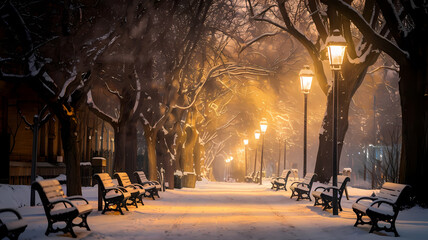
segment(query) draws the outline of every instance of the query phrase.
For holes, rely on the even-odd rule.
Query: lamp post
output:
[[[247,146],[249,142],[249,141],[248,139],[244,139],[243,141],[245,148],[245,172],[244,177],[247,176]]]
[[[256,145],[255,149],[256,149],[255,153],[254,164],[254,173],[256,173],[256,169],[257,155],[258,145],[258,141],[260,137],[261,133],[260,134],[260,130],[255,130],[254,134],[255,138],[256,142],[255,140]]]
[[[337,124],[338,120],[337,116],[338,106],[338,78],[343,60],[346,47],[346,41],[338,29],[335,29],[331,35],[327,37],[326,41],[326,45],[328,49],[328,52],[330,67],[333,73],[333,120],[332,118],[333,126],[333,132],[332,141],[333,149],[332,168],[333,186],[337,187],[337,176],[338,168],[337,164],[338,160],[337,133]],[[332,203],[333,207],[333,215],[338,215],[337,196],[337,189],[333,187],[333,199]]]
[[[263,169],[263,162],[264,144],[264,139],[265,133],[267,129],[267,121],[264,117],[261,122],[260,120],[260,127],[262,135],[262,145],[261,158],[260,175],[260,179],[259,184],[262,185]]]
[[[301,86],[301,90],[304,95],[304,142],[303,147],[304,145],[303,152],[303,176],[305,176],[307,171],[307,101],[308,95],[310,91],[312,80],[314,76],[314,74],[307,64],[305,65],[303,69],[300,71],[299,75]]]
[[[225,174],[227,178],[226,177],[226,181],[229,181],[230,175],[230,163],[233,159],[233,157],[229,157],[225,159],[226,167],[226,174]]]

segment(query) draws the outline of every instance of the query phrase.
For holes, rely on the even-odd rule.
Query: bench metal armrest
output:
[[[66,203],[70,205],[71,207],[75,207],[75,205],[69,200],[64,198],[62,199],[58,199],[51,202],[50,203],[52,206],[60,203],[64,203],[64,205],[67,209],[67,207]]]
[[[77,201],[79,200],[84,201],[88,204],[90,203],[82,196],[77,195],[75,196],[66,197],[67,200],[73,201]]]
[[[397,206],[395,203],[386,199],[378,199],[380,200],[375,200],[370,206],[378,205],[379,206],[384,203],[393,207],[394,208],[398,207]]]
[[[123,192],[128,192],[128,191],[125,187],[119,186],[116,187]]]
[[[143,185],[136,183],[132,184],[137,188],[144,189]]]
[[[159,185],[161,184],[157,181],[150,181],[154,184],[159,184]]]
[[[151,181],[146,181],[141,183],[143,184],[142,185],[148,184],[149,185],[155,185],[155,183]]]
[[[135,184],[129,184],[131,185],[122,186],[125,188],[131,188],[136,189],[136,188]]]
[[[123,192],[120,188],[116,187],[110,187],[105,189],[106,191],[106,193],[112,191],[113,190],[117,192],[119,192],[123,194]]]
[[[361,200],[369,200],[374,201],[378,199],[374,197],[362,197],[358,199],[357,198],[356,203],[357,203]]]
[[[6,209],[0,209],[0,213],[7,212],[11,212],[15,214],[18,219],[22,219],[22,217],[19,213],[19,212],[14,209],[8,208],[4,208]]]
[[[331,190],[335,189],[339,191],[340,191],[340,188],[339,187],[331,186],[326,188],[325,187],[325,191],[329,192]]]
[[[324,192],[326,189],[326,187],[322,186],[318,186],[317,189],[316,187],[314,191],[317,191],[319,189],[323,189]]]
[[[302,182],[294,182],[290,185],[292,186],[294,185],[298,185]]]

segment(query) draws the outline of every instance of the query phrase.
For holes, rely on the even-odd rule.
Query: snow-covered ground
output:
[[[93,204],[94,210],[87,219],[92,231],[89,232],[82,228],[74,227],[79,239],[199,239],[207,240],[212,239],[269,239],[393,239],[393,234],[384,232],[369,234],[369,226],[352,227],[356,219],[351,209],[351,205],[358,197],[371,195],[372,191],[353,188],[349,188],[350,200],[343,198],[342,203],[344,210],[338,216],[334,216],[328,211],[322,211],[320,206],[314,207],[312,202],[305,200],[298,202],[294,199],[290,199],[290,191],[271,191],[269,181],[265,180],[263,185],[247,183],[198,182],[195,189],[183,189],[169,190],[161,193],[161,199],[152,200],[146,198],[145,206],[129,207],[130,211],[123,216],[113,213],[102,215],[96,210],[97,202],[97,188],[83,188],[83,195]],[[65,235],[61,233],[50,234],[47,238],[44,234],[47,224],[42,206],[29,207],[29,186],[20,186],[0,185],[0,208],[9,207],[17,208],[29,224],[26,230],[19,239],[71,239],[69,235]],[[401,239],[428,239],[428,209],[414,208],[400,212],[396,225]]]

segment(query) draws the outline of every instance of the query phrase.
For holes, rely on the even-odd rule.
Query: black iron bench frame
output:
[[[132,184],[127,173],[125,172],[117,172],[114,174],[114,178],[118,179],[118,184],[126,189],[131,189],[136,191],[132,192],[131,193],[131,197],[128,199],[133,203],[130,205],[134,205],[138,208],[137,202],[139,201],[144,207],[143,196],[146,196],[146,191],[143,186],[139,184]],[[140,190],[144,190],[144,192],[140,194]]]
[[[118,211],[121,215],[125,215],[124,214],[122,210],[122,206],[126,211],[130,211],[127,207],[126,201],[127,201],[129,197],[125,197],[125,192],[127,192],[125,188],[117,186],[114,185],[110,176],[106,173],[99,173],[94,175],[94,179],[98,181],[98,187],[101,188],[102,199],[104,200],[104,208],[102,212],[102,214],[103,214],[108,211]],[[112,191],[113,191],[118,194],[116,197],[107,198],[106,195]],[[106,188],[104,179],[105,179],[112,182],[108,185],[112,185],[107,187]],[[111,208],[111,206],[116,206],[116,208]],[[105,177],[104,178],[103,180],[101,177]]]
[[[314,196],[315,203],[314,201],[314,206],[320,205],[323,206],[323,210],[331,209],[332,208],[333,192],[334,189],[337,189],[338,197],[337,196],[338,202],[337,200],[339,211],[343,211],[342,207],[341,206],[341,200],[344,192],[346,188],[347,183],[350,182],[350,178],[346,176],[339,175],[337,181],[338,184],[340,184],[340,187],[335,187],[330,185],[320,186],[316,187],[314,191],[312,193],[313,198]],[[324,191],[318,196],[313,193],[320,189]],[[332,183],[332,180],[330,180],[330,183]]]
[[[136,171],[135,170],[134,175],[137,180],[138,184],[143,186],[143,187],[147,185],[148,186],[154,186],[153,190],[150,190],[148,191],[150,195],[149,197],[152,197],[153,200],[155,200],[154,196],[156,196],[159,198],[160,198],[159,194],[159,190],[162,190],[162,185],[157,181],[152,181],[148,180],[148,179],[143,171]],[[141,178],[143,175],[143,179]]]
[[[294,197],[295,196],[297,196],[297,201],[301,200],[302,199],[309,199],[309,201],[312,201],[310,195],[311,189],[316,176],[316,174],[314,173],[307,173],[303,181],[299,182],[293,182],[290,187],[291,191],[292,189],[292,195],[291,193],[290,199]],[[300,187],[306,187],[309,189],[307,190],[306,190]],[[310,180],[309,178],[310,175]]]
[[[27,224],[23,222],[22,222],[20,226],[12,229],[7,229],[7,224],[0,220],[0,239],[2,239],[5,237],[7,237],[12,240],[17,239],[18,239],[20,234],[24,232],[27,226]],[[10,221],[14,223],[21,221],[24,221],[22,217],[19,213],[19,212],[14,209],[8,208],[3,208],[5,209],[0,209],[0,213],[10,212],[14,214],[17,218],[16,220]]]
[[[291,171],[289,170],[283,170],[283,171],[280,177],[277,177],[272,180],[271,183],[272,184],[271,189],[274,189],[275,187],[276,191],[277,191],[281,189],[285,189],[283,190],[287,191],[287,189],[286,187],[289,176],[291,173]],[[284,183],[283,183],[278,180],[284,180]]]
[[[395,224],[399,211],[403,209],[406,203],[406,199],[409,199],[411,188],[409,185],[385,182],[382,187],[378,196],[370,197],[362,197],[357,200],[352,207],[357,217],[357,219],[354,225],[355,227],[359,225],[370,224],[371,226],[369,233],[373,233],[375,231],[380,231],[393,232],[396,238],[399,236]],[[363,211],[353,206],[364,200],[372,201],[367,207],[365,211]],[[383,204],[388,205],[391,207],[393,214],[391,215],[386,213],[385,211],[379,210],[379,207]],[[391,225],[389,227],[385,226],[381,227],[378,224],[379,221],[388,222]],[[362,217],[366,216],[370,218],[370,221],[364,221]]]
[[[71,196],[69,197],[65,196],[61,186],[58,180],[53,179],[49,180],[45,180],[34,182],[31,187],[38,192],[43,205],[48,222],[48,226],[45,235],[47,236],[51,233],[63,232],[64,233],[70,233],[74,239],[77,237],[73,230],[74,226],[85,228],[90,232],[90,228],[87,222],[87,217],[92,211],[92,210],[80,213],[76,205],[72,201],[83,201],[85,205],[90,203],[87,200],[81,196]],[[65,210],[63,212],[56,214],[52,214],[52,210],[59,204],[63,204]],[[58,222],[65,222],[66,226],[62,228],[54,228],[53,224]],[[77,223],[73,223],[73,220],[78,217],[81,218],[81,222]]]

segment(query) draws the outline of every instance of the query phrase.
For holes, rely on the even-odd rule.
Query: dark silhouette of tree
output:
[[[383,22],[385,27],[388,31],[389,38],[372,25],[366,19],[362,18],[360,12],[355,7],[350,5],[352,2],[325,0],[327,4],[335,8],[347,18],[351,20],[363,35],[374,47],[383,51],[396,61],[400,67],[399,74],[400,78],[399,87],[402,115],[402,142],[400,168],[400,182],[412,185],[416,194],[417,200],[422,206],[428,206],[428,193],[424,190],[428,180],[424,175],[428,167],[428,89],[427,56],[428,46],[425,41],[428,34],[428,28],[426,24],[428,15],[426,3],[422,1],[365,1],[371,4],[372,9],[378,9],[379,14],[375,15],[372,19]]]

